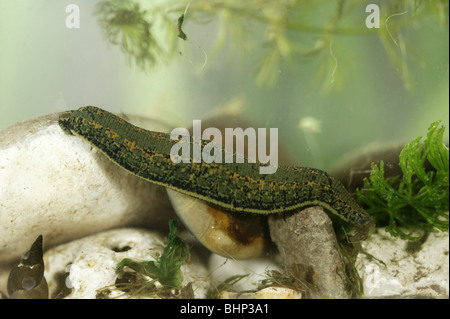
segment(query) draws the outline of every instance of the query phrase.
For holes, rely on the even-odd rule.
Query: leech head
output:
[[[60,126],[64,131],[66,133],[72,135],[71,126],[71,117],[74,112],[75,111],[68,111],[66,112],[62,112],[60,115],[59,120],[58,122]]]

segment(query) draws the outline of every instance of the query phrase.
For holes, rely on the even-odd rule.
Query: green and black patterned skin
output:
[[[127,171],[141,178],[208,202],[224,209],[237,212],[267,214],[289,212],[302,207],[316,205],[322,206],[347,222],[359,225],[369,225],[372,219],[356,202],[339,181],[321,170],[302,167],[279,166],[275,174],[259,174],[259,163],[203,163],[174,163],[170,157],[171,147],[179,141],[170,139],[169,134],[144,130],[109,112],[93,106],[87,106],[76,110],[62,113],[58,122],[66,132],[80,137],[88,141],[105,154],[108,158]],[[202,141],[204,147],[210,141]]]

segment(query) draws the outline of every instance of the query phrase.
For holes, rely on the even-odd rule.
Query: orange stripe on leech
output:
[[[117,132],[109,130],[105,130],[105,134],[115,142],[117,138],[121,137],[120,136]]]
[[[137,144],[136,141],[132,141],[128,139],[124,138],[123,142],[125,146],[127,151],[133,153],[136,149],[142,151],[142,147],[141,149]]]
[[[88,125],[92,126],[95,129],[102,129],[103,127],[100,123],[94,120],[88,120]]]

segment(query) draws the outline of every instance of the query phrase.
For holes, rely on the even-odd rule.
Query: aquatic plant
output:
[[[343,0],[335,1],[321,0],[311,1],[289,0],[278,1],[260,0],[243,1],[233,0],[224,1],[216,0],[168,0],[156,3],[144,0],[102,0],[97,3],[95,14],[99,16],[99,22],[109,42],[120,46],[130,62],[136,64],[141,70],[146,70],[160,63],[167,63],[180,53],[179,47],[184,40],[189,41],[189,29],[180,30],[183,23],[196,23],[211,32],[211,28],[217,32],[209,54],[213,57],[226,50],[233,54],[239,51],[242,63],[255,63],[255,82],[259,85],[275,86],[283,67],[315,58],[322,60],[317,65],[317,73],[316,77],[329,84],[344,80],[337,72],[338,60],[334,51],[345,46],[342,36],[377,36],[403,81],[405,88],[411,90],[412,86],[410,64],[418,61],[411,59],[410,52],[414,51],[406,35],[413,25],[417,26],[429,17],[435,20],[442,26],[448,27],[448,0],[426,1],[415,0],[393,1],[386,1],[379,4],[380,18],[379,28],[367,28],[364,22],[367,4],[357,0]],[[219,25],[211,27],[213,21]]]
[[[129,267],[135,271],[140,272],[158,281],[164,286],[174,288],[179,287],[183,281],[183,274],[180,269],[181,265],[185,263],[190,257],[189,247],[178,237],[178,229],[175,221],[171,221],[169,225],[170,229],[167,245],[164,248],[161,256],[157,256],[155,260],[139,262],[134,261],[130,259],[124,259],[117,265],[116,270],[119,276],[119,278],[123,276],[125,267]]]
[[[118,277],[114,285],[102,288],[97,291],[97,298],[110,298],[110,292],[120,290],[129,295],[135,297],[150,296],[154,297],[175,298],[183,294],[192,295],[192,286],[189,284],[182,288],[184,277],[180,267],[190,259],[190,251],[188,245],[181,240],[178,236],[178,229],[176,221],[170,221],[169,226],[169,234],[167,243],[163,250],[162,254],[153,260],[143,261],[138,261],[128,258],[121,260],[116,266],[116,271]]]
[[[403,175],[384,178],[384,162],[381,161],[379,167],[373,163],[370,177],[364,180],[364,188],[356,191],[358,199],[372,217],[378,226],[386,226],[386,230],[393,236],[411,240],[417,240],[421,238],[414,235],[413,231],[431,232],[436,231],[449,231],[449,150],[442,142],[445,127],[439,127],[440,120],[430,125],[426,139],[422,144],[420,137],[405,145],[399,156],[399,165]],[[431,164],[431,169],[426,167]]]

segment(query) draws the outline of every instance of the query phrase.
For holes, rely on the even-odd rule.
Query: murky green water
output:
[[[188,42],[176,37],[178,19],[185,10],[187,1],[138,1],[142,19],[150,24],[150,52],[157,45],[166,51],[157,56],[153,66],[142,70],[115,45],[108,42],[99,21],[105,12],[93,14],[99,1],[17,1],[7,0],[0,3],[0,129],[36,116],[92,104],[116,112],[122,111],[156,118],[175,126],[189,127],[194,119],[206,119],[212,116],[247,119],[253,127],[278,128],[280,141],[301,164],[327,169],[335,160],[351,151],[376,142],[408,141],[424,133],[431,122],[441,119],[448,127],[449,95],[448,3],[439,0],[430,4],[414,1],[313,1],[249,2],[229,1],[211,6],[214,1],[192,1],[183,21],[182,28],[188,38]],[[138,28],[131,19],[128,31],[129,48],[143,46]],[[378,17],[366,7],[375,3],[379,9],[379,28],[369,28]],[[222,122],[231,127],[244,125],[238,121]],[[114,39],[121,41],[121,33]]]

